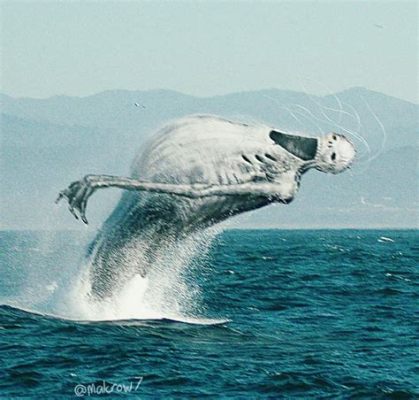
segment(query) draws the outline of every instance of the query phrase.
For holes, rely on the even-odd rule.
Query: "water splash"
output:
[[[110,297],[99,300],[90,296],[91,284],[89,270],[90,266],[83,256],[84,247],[77,240],[77,245],[66,251],[65,246],[56,236],[55,240],[50,234],[38,238],[36,248],[42,248],[38,261],[30,260],[31,253],[22,247],[18,249],[21,254],[25,252],[27,260],[16,268],[16,274],[26,277],[24,285],[11,296],[0,299],[0,303],[28,311],[70,320],[85,321],[136,320],[157,320],[164,319],[201,324],[223,323],[227,320],[209,319],[205,317],[206,309],[201,297],[201,289],[196,278],[197,271],[205,271],[207,255],[213,240],[222,230],[213,228],[176,243],[166,246],[148,272],[146,278],[136,274],[124,284],[122,288]],[[143,246],[131,249],[141,260]],[[85,245],[89,240],[89,236],[83,239]],[[11,282],[16,281],[16,276],[10,278]],[[61,260],[59,266],[56,262],[57,258]],[[52,257],[45,257],[46,253]]]

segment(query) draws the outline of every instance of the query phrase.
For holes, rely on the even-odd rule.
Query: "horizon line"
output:
[[[417,106],[419,103],[397,97],[397,96],[388,94],[362,86],[354,86],[335,92],[323,95],[288,89],[283,89],[275,87],[250,90],[235,91],[222,94],[218,94],[209,96],[201,96],[185,93],[177,90],[171,89],[158,88],[142,90],[143,89],[106,89],[86,95],[57,94],[44,97],[19,96],[11,95],[0,90],[0,96],[8,97],[14,100],[35,100],[44,101],[56,98],[62,98],[85,99],[102,95],[106,93],[115,92],[138,93],[144,93],[163,92],[172,93],[183,96],[202,100],[209,99],[232,96],[233,95],[275,91],[280,92],[307,95],[322,98],[339,95],[351,91],[365,91],[393,98]]]
[[[415,227],[380,227],[374,226],[372,227],[311,227],[313,228],[305,227],[234,227],[224,228],[220,227],[220,233],[227,231],[297,231],[295,230],[304,231],[339,231],[343,230],[354,231],[380,231],[384,230],[393,231],[415,231],[419,230],[419,226]],[[50,229],[22,228],[0,228],[0,232],[68,232],[89,234],[97,232],[98,228],[90,229],[74,229],[70,228]]]

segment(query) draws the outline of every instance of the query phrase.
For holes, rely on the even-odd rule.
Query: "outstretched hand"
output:
[[[108,175],[87,175],[81,180],[72,182],[67,188],[59,193],[56,204],[63,198],[67,199],[70,211],[76,219],[81,219],[86,225],[88,222],[85,214],[88,199],[97,189],[102,188],[114,187],[127,190],[139,191],[184,197],[194,199],[217,196],[250,196],[265,197],[271,201],[278,201],[287,202],[291,201],[298,187],[292,173],[287,181],[279,183],[264,182],[262,183],[248,182],[237,184],[177,184],[143,181],[132,178],[121,177]]]
[[[85,224],[89,224],[88,223],[85,213],[86,213],[86,209],[88,198],[93,194],[96,189],[93,184],[92,176],[86,175],[82,180],[72,182],[67,188],[60,192],[55,202],[56,204],[63,198],[67,199],[69,206],[69,210],[73,215],[77,219],[81,219]]]

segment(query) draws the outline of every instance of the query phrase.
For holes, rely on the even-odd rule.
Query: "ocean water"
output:
[[[212,242],[188,246],[187,257],[179,257],[171,264],[169,253],[165,269],[144,280],[130,283],[120,297],[103,304],[90,305],[83,291],[84,266],[81,259],[90,234],[64,232],[0,232],[0,398],[22,398],[128,397],[146,399],[172,398],[305,399],[408,399],[419,398],[418,313],[418,244],[416,231],[391,231],[319,230],[315,231],[253,230],[231,230],[220,233]]]

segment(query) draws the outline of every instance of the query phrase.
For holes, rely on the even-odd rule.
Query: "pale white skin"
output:
[[[311,160],[302,160],[273,141],[268,134],[274,129],[263,125],[247,125],[212,116],[191,116],[179,120],[165,127],[134,162],[131,177],[118,177],[103,175],[87,175],[84,179],[72,183],[69,188],[60,193],[59,199],[65,196],[69,202],[70,210],[77,219],[77,212],[83,221],[87,223],[85,212],[88,198],[99,188],[115,187],[123,189],[168,194],[198,200],[197,207],[201,203],[219,210],[223,214],[224,209],[230,207],[233,214],[259,207],[275,201],[286,203],[291,202],[299,188],[301,175],[309,169],[314,168],[324,172],[338,173],[349,167],[355,155],[354,147],[345,137],[333,133],[318,139],[317,155]],[[214,223],[219,222],[215,210],[213,211]]]
[[[133,163],[130,177],[120,177],[104,175],[86,175],[82,180],[74,182],[60,194],[57,201],[66,197],[73,215],[87,224],[85,213],[88,199],[97,189],[114,187],[126,190],[115,208],[90,246],[87,257],[91,260],[92,293],[99,299],[109,295],[120,285],[136,273],[145,274],[145,270],[155,263],[161,251],[175,241],[238,214],[263,207],[275,202],[288,203],[293,200],[299,188],[301,176],[311,167],[324,172],[338,173],[349,167],[355,154],[353,145],[343,136],[332,133],[317,139],[285,134],[264,125],[248,125],[213,116],[191,116],[176,121],[162,128]]]

